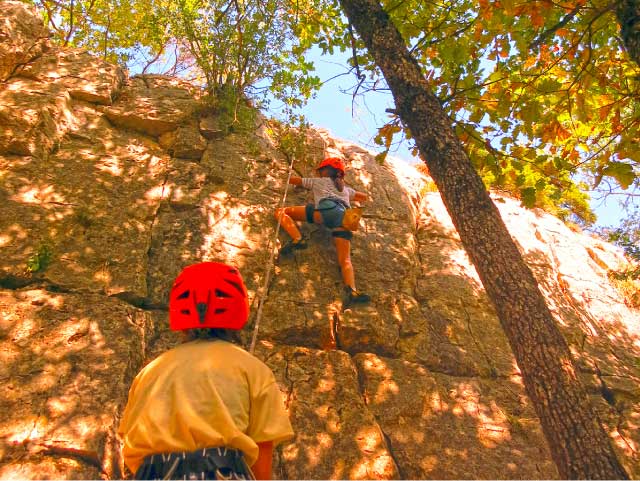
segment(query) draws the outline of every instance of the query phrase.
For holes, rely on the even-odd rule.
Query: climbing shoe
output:
[[[346,293],[345,298],[345,305],[349,305],[357,303],[366,303],[370,302],[370,296],[354,289],[346,285],[345,290]]]
[[[303,237],[297,241],[290,240],[284,245],[280,248],[279,253],[281,255],[286,255],[290,254],[295,250],[300,250],[308,248],[307,240]]]

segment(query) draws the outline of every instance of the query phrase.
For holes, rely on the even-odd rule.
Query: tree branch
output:
[[[108,44],[109,34],[111,26],[111,17],[110,12],[107,16],[107,24],[105,29],[104,38],[104,43],[103,58],[106,62],[107,59],[108,49]]]
[[[580,11],[582,7],[579,3],[574,8],[574,9],[562,18],[557,24],[541,33],[538,37],[531,42],[528,47],[531,50],[538,48],[542,44],[544,43],[556,33],[556,31],[563,27],[577,15]]]
[[[552,37],[560,28],[562,28],[576,16],[580,11],[582,7],[577,4],[575,8],[564,17],[557,24],[543,32],[529,44],[529,49],[535,49]],[[591,24],[602,15],[614,9],[618,2],[615,0],[596,13],[593,19],[589,20]]]
[[[352,96],[352,117],[354,113],[354,107],[355,99],[357,95],[359,89],[365,80],[365,76],[360,70],[359,64],[357,58],[356,40],[353,32],[353,28],[351,22],[348,22],[348,28],[350,36],[352,52],[352,56],[357,79],[358,79],[358,83]]]
[[[75,4],[74,0],[71,0],[69,8],[70,15],[69,18],[69,29],[67,34],[64,40],[63,46],[68,46],[70,40],[74,30],[74,4]]]
[[[152,59],[147,62],[142,71],[141,74],[144,75],[147,73],[147,69],[152,65],[161,57],[164,52],[165,47],[166,46],[162,45],[159,50],[158,52]]]
[[[54,17],[57,15],[53,13],[49,4],[46,0],[41,0],[40,5],[46,10],[48,19],[48,22],[51,26],[58,34],[62,36],[63,34],[63,30],[56,25],[54,21]]]

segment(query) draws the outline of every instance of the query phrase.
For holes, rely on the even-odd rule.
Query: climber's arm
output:
[[[259,450],[258,458],[251,468],[257,480],[270,480],[272,476],[272,467],[273,445],[272,441],[267,442],[257,443]]]
[[[368,195],[364,193],[356,191],[354,195],[352,200],[360,202],[363,202],[368,201]]]
[[[292,176],[289,181],[290,184],[295,185],[297,186],[302,185],[302,177]]]

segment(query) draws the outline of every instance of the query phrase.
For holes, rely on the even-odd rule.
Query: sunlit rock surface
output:
[[[3,223],[0,271],[18,285],[40,279],[62,288],[116,295],[138,303],[143,302],[148,296],[147,290],[148,252],[151,240],[151,233],[161,201],[167,194],[165,187],[169,157],[154,141],[112,128],[91,106],[74,103],[71,111],[78,130],[67,134],[59,149],[45,159],[34,156],[0,156],[0,165],[3,169],[0,214]],[[57,260],[31,277],[25,271],[29,259],[37,259],[45,251],[51,252]]]
[[[127,395],[129,385],[144,356],[147,338],[153,330],[153,314],[136,308],[122,301],[97,295],[73,293],[55,293],[42,289],[25,289],[16,290],[0,289],[0,373],[3,389],[0,399],[0,452],[2,456],[0,478],[97,478],[101,476],[120,477],[118,447],[113,436],[115,430],[122,398]]]
[[[32,60],[36,59],[49,48],[48,38],[49,34],[40,17],[36,15],[34,9],[23,2],[18,0],[4,0],[0,5],[0,83],[4,81],[17,72]]]
[[[121,88],[125,75],[121,68],[101,60],[80,49],[62,48],[52,48],[35,60],[25,65],[19,73],[20,76],[42,82],[64,86],[69,92],[70,96],[76,99],[103,105],[111,105]]]
[[[46,161],[50,153],[59,146],[65,134],[74,127],[74,117],[72,113],[73,108],[71,98],[67,89],[56,84],[43,84],[20,77],[14,77],[3,83],[0,93],[0,154],[14,154],[23,156],[32,155]]]
[[[197,103],[194,97],[196,90],[183,82],[155,75],[148,75],[130,79],[125,87],[119,94],[118,102],[104,110],[106,117],[115,125],[120,127],[134,130],[144,134],[157,137],[168,132],[174,131],[194,116],[196,109]]]
[[[348,166],[347,183],[372,197],[351,246],[358,285],[373,297],[370,305],[344,310],[342,284],[331,236],[322,226],[302,225],[310,247],[277,260],[265,292],[265,278],[274,244],[276,226],[273,213],[284,193],[289,161],[277,148],[280,127],[258,116],[253,133],[231,133],[209,110],[201,108],[197,90],[184,82],[156,75],[126,79],[120,70],[77,50],[46,49],[46,30],[20,1],[0,2],[0,36],[11,30],[16,44],[43,47],[34,57],[17,57],[0,46],[0,67],[12,76],[0,86],[0,381],[0,479],[117,478],[125,475],[115,431],[132,377],[148,361],[180,341],[167,327],[167,298],[173,280],[184,266],[203,260],[225,261],[239,266],[248,287],[253,313],[243,339],[249,347],[260,301],[264,300],[255,353],[273,368],[297,435],[277,450],[274,475],[283,478],[334,479],[556,478],[557,474],[499,321],[438,195],[429,191],[427,178],[402,162],[377,163],[369,152],[318,129],[306,133],[306,156],[294,160],[297,175],[314,176],[314,167],[326,154],[342,154]],[[625,262],[619,250],[597,239],[573,231],[542,211],[522,209],[517,201],[494,194],[494,200],[532,270],[576,358],[578,369],[625,466],[633,477],[640,478],[640,389],[640,318],[609,281],[606,273]],[[286,202],[301,205],[309,201],[308,191],[291,187]]]
[[[347,353],[338,350],[326,351],[297,347],[279,346],[263,341],[256,351],[272,368],[282,383],[282,390],[292,422],[297,427],[294,439],[281,450],[278,457],[279,470],[285,479],[397,479],[399,474],[382,432],[372,412],[367,409],[359,387],[357,373],[351,358]]]
[[[535,414],[518,378],[497,380],[481,377],[455,377],[432,372],[420,365],[397,359],[382,358],[372,354],[358,354],[354,358],[361,380],[365,401],[388,437],[389,446],[401,470],[402,479],[500,478],[519,479],[525,478],[548,479],[556,476],[555,467],[549,459]]]

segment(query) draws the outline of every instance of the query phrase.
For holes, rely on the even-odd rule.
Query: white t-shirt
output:
[[[350,201],[354,199],[356,191],[350,187],[345,186],[342,192],[338,191],[332,179],[327,177],[316,177],[312,178],[302,178],[302,186],[312,191],[314,198],[314,203],[317,208],[321,200],[326,199],[336,199],[341,201],[348,207],[350,207]]]

